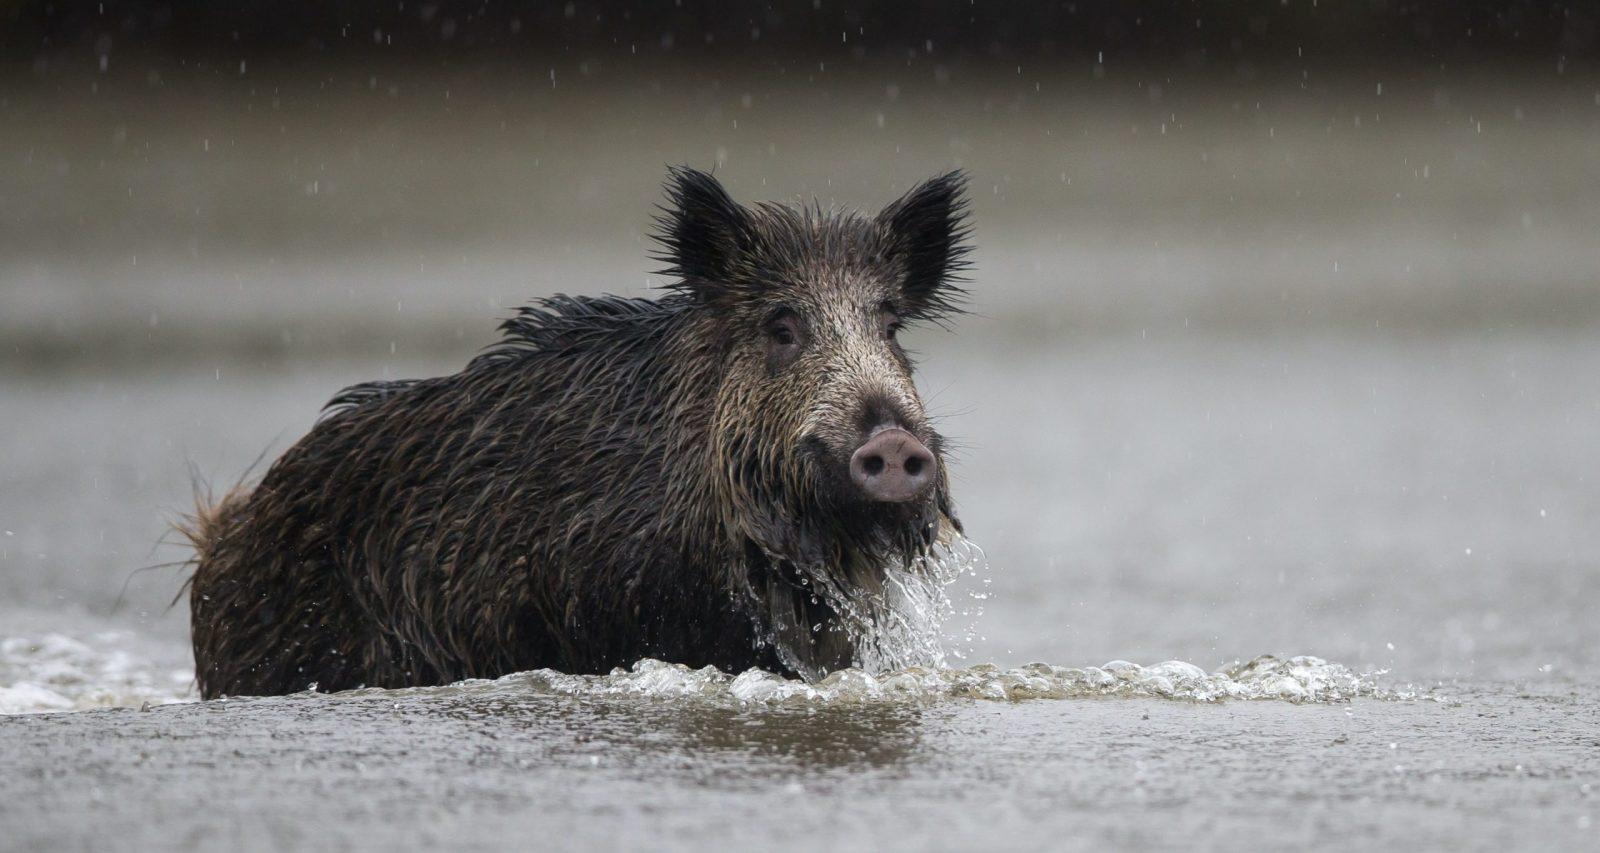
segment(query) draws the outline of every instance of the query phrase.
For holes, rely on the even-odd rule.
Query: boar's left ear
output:
[[[965,220],[968,204],[965,194],[967,180],[962,172],[954,171],[924,182],[884,209],[876,219],[886,236],[885,256],[898,266],[903,276],[901,287],[905,299],[907,319],[930,319],[937,321],[959,311],[966,292],[956,283],[964,281],[960,274],[969,266],[964,257],[971,251],[966,241],[971,232]]]
[[[658,228],[655,238],[663,250],[655,257],[669,265],[660,272],[679,279],[668,288],[691,294],[704,303],[719,304],[737,296],[737,284],[741,265],[755,242],[755,231],[749,212],[734,201],[713,175],[687,167],[670,167],[665,189],[667,200],[656,219]]]

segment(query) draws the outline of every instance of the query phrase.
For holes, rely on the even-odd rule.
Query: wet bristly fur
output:
[[[892,335],[900,322],[944,320],[957,310],[965,244],[963,181],[957,173],[928,181],[875,216],[776,205],[740,206],[708,174],[682,168],[671,173],[659,238],[673,283],[661,299],[558,296],[525,308],[503,325],[505,337],[453,376],[358,385],[337,395],[316,427],[273,464],[258,484],[201,509],[185,529],[197,552],[190,599],[197,677],[204,697],[444,683],[541,667],[596,673],[646,657],[737,671],[753,666],[809,677],[860,661],[857,639],[872,627],[888,568],[910,567],[955,526],[941,446],[911,382],[911,362]],[[847,476],[849,456],[871,429],[896,424],[922,440],[938,460],[937,481],[925,500],[885,505],[861,499]],[[770,327],[780,315],[805,345],[774,345]]]

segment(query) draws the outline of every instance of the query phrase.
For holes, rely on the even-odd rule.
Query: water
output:
[[[32,636],[13,636],[0,639],[0,715],[120,707],[138,707],[196,700],[193,668],[169,648],[163,649],[172,659],[163,664],[134,650],[150,645],[128,631],[100,631],[81,638],[55,633]]]
[[[1357,697],[1411,699],[1416,693],[1386,689],[1341,665],[1307,655],[1283,660],[1266,655],[1210,673],[1193,664],[1174,660],[1146,667],[1122,660],[1078,669],[1037,663],[1006,669],[988,663],[962,668],[930,666],[878,671],[849,668],[813,681],[791,679],[755,668],[734,676],[710,667],[698,669],[649,658],[606,675],[579,675],[546,670],[512,674],[493,680],[471,680],[444,686],[400,690],[364,689],[337,694],[345,699],[376,696],[409,697],[443,695],[490,699],[536,694],[678,700],[732,708],[763,707],[817,708],[853,704],[931,704],[956,698],[1009,702],[1050,699],[1119,698],[1159,698],[1205,702],[1252,700],[1325,703],[1346,702]],[[92,637],[92,644],[54,633],[37,638],[15,637],[0,642],[0,715],[162,705],[197,701],[191,669],[159,668],[131,657],[119,647],[131,637],[114,632]]]
[[[232,85],[206,72],[166,67],[158,88],[135,61],[94,77],[9,79],[3,108],[0,242],[0,849],[505,847],[508,841],[629,849],[1594,848],[1600,809],[1600,483],[1600,257],[1595,85],[1579,73],[1503,80],[1499,70],[1388,77],[1380,102],[1366,80],[1165,81],[1159,97],[1135,71],[1105,78],[912,78],[900,67],[846,69],[834,85],[766,71],[735,80],[697,71],[500,85],[419,73],[369,93],[369,69],[251,73]],[[976,311],[953,336],[912,330],[925,400],[955,444],[954,492],[963,522],[988,559],[935,596],[912,588],[902,607],[945,615],[941,637],[912,629],[856,670],[814,683],[645,663],[605,676],[535,672],[436,688],[194,702],[181,581],[183,549],[160,543],[169,520],[190,508],[193,474],[222,488],[308,430],[330,393],[353,382],[454,371],[513,304],[554,291],[643,293],[651,284],[644,237],[662,162],[714,163],[738,195],[881,204],[913,180],[960,164],[976,178]]]
[[[764,848],[1048,849],[1156,848],[1239,843],[1273,847],[1426,846],[1583,848],[1593,844],[1595,749],[1573,735],[1593,730],[1592,701],[1560,689],[1465,688],[1446,702],[1359,700],[1346,703],[1229,702],[1217,704],[1135,698],[1008,702],[971,700],[769,704],[541,688],[536,677],[499,685],[331,696],[318,695],[9,718],[4,728],[12,770],[0,778],[9,845],[73,849],[110,846],[275,848],[290,845],[371,849],[426,844],[469,849],[502,845],[507,839],[560,838],[565,845],[686,850],[728,844]]]
[[[445,845],[472,847],[534,837],[611,847],[706,847],[1160,848],[1243,839],[1264,846],[1592,847],[1600,772],[1597,539],[1600,408],[1600,336],[1581,330],[1375,337],[1357,334],[1112,337],[1071,342],[992,333],[979,319],[960,337],[926,337],[925,391],[962,447],[954,483],[965,526],[983,544],[989,567],[952,584],[945,665],[800,683],[761,673],[696,672],[652,661],[603,677],[540,672],[438,688],[193,703],[182,606],[168,609],[181,569],[129,570],[183,555],[152,544],[188,499],[189,463],[221,483],[307,427],[326,392],[356,378],[444,370],[440,364],[314,362],[233,373],[18,374],[0,387],[0,405],[29,443],[5,458],[0,555],[0,711],[7,772],[0,774],[0,817],[12,848]]]
[[[959,669],[913,667],[875,672],[852,668],[831,673],[816,682],[789,679],[754,668],[734,677],[710,667],[697,670],[651,659],[603,676],[575,675],[545,670],[410,692],[492,697],[536,693],[581,697],[610,696],[694,701],[730,708],[779,707],[819,708],[837,705],[894,703],[927,704],[950,699],[972,699],[1005,702],[1103,697],[1160,698],[1208,702],[1230,699],[1279,699],[1292,702],[1343,702],[1360,696],[1411,698],[1411,694],[1387,692],[1343,666],[1306,655],[1284,661],[1265,656],[1209,674],[1192,664],[1174,660],[1148,667],[1117,660],[1100,667],[1068,668],[1037,663],[1007,670],[988,664]],[[394,692],[373,690],[355,694]]]

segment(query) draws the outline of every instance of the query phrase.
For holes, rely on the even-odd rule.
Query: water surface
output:
[[[1161,80],[1118,61],[1051,70],[864,63],[815,73],[565,62],[559,81],[473,68],[144,66],[119,45],[108,69],[34,68],[0,85],[0,522],[0,849],[598,846],[627,849],[1594,848],[1600,775],[1600,285],[1600,99],[1583,68],[1514,75],[1468,69]],[[663,162],[715,167],[737,196],[878,206],[927,175],[962,166],[974,177],[974,311],[953,335],[913,329],[924,397],[955,446],[954,491],[961,517],[989,564],[954,584],[945,667],[804,685],[759,673],[695,673],[651,663],[607,677],[535,673],[435,689],[194,702],[181,567],[186,551],[160,542],[199,478],[222,489],[303,434],[333,391],[354,382],[455,371],[514,304],[554,292],[643,294],[656,284],[645,236]]]
[[[1185,846],[1193,842],[1291,847],[1374,845],[1585,847],[1593,843],[1600,755],[1595,573],[1599,415],[1600,338],[1585,331],[1414,336],[1148,336],[1075,341],[988,338],[980,319],[969,336],[919,338],[929,353],[924,387],[947,432],[963,442],[955,483],[965,523],[988,554],[989,570],[954,587],[953,603],[982,617],[952,620],[950,671],[809,686],[757,674],[704,674],[654,666],[608,678],[535,674],[449,688],[192,703],[182,606],[167,610],[180,570],[128,571],[182,552],[156,548],[164,509],[181,512],[189,498],[188,461],[221,480],[300,434],[329,390],[360,378],[448,369],[431,363],[307,364],[274,370],[11,378],[0,402],[28,444],[4,460],[0,699],[11,712],[122,708],[0,717],[9,770],[0,777],[0,814],[14,848],[380,846],[426,842],[473,847],[528,837],[616,847],[1076,848]],[[1278,678],[1309,654],[1311,681]],[[1269,654],[1254,677],[1229,666]]]

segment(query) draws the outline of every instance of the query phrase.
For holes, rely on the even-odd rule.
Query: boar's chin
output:
[[[927,551],[938,535],[939,517],[936,500],[931,495],[925,499],[899,503],[881,503],[859,502],[840,509],[835,515],[836,534],[842,544],[858,552],[885,560],[908,560]]]
[[[856,501],[812,505],[800,511],[773,510],[748,517],[743,532],[750,546],[771,561],[804,567],[812,573],[826,573],[841,564],[907,564],[928,551],[941,534],[941,521],[948,517],[941,494],[931,494],[927,499],[901,503],[879,503]]]
[[[895,567],[913,572],[938,538],[959,529],[958,523],[943,511],[942,495],[923,501],[898,504],[856,504],[801,514],[789,522],[761,525],[756,538],[746,539],[745,596],[784,667],[811,681],[843,667],[867,665],[867,648],[879,648],[885,627],[895,621],[888,580]]]

